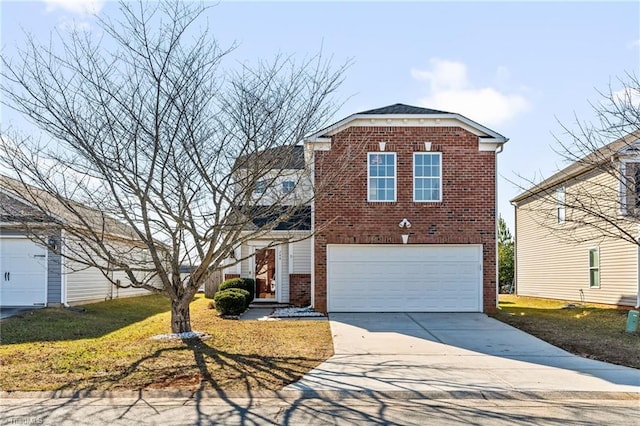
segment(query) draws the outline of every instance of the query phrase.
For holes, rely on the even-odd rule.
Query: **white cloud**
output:
[[[66,18],[61,18],[59,22],[58,27],[62,30],[68,32],[86,32],[91,30],[91,24],[88,22],[83,20],[79,21]]]
[[[468,76],[466,63],[434,58],[430,60],[430,66],[428,70],[411,69],[411,74],[414,79],[429,83],[430,94],[426,97],[419,100],[419,104],[426,107],[459,113],[484,125],[500,125],[514,118],[530,108],[530,103],[526,97],[517,93],[505,93],[493,87],[474,87]],[[505,81],[509,79],[510,75],[506,67],[501,66],[496,71],[496,80]]]
[[[51,12],[57,9],[61,9],[65,11],[81,15],[84,14],[98,14],[103,7],[106,0],[43,0],[46,5],[46,11]]]
[[[612,93],[615,104],[628,108],[640,108],[640,89],[636,87],[626,87]]]

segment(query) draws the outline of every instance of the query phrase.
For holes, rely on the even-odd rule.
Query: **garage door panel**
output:
[[[21,306],[42,305],[46,304],[46,285],[47,261],[45,248],[25,238],[1,238],[0,243],[0,306]]]
[[[429,311],[436,312],[459,311],[481,312],[481,302],[482,274],[481,267],[482,251],[480,246],[369,246],[353,245],[347,246],[329,245],[327,254],[328,258],[328,309],[335,312],[344,311]]]

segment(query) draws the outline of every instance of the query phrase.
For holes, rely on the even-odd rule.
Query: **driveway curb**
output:
[[[334,400],[356,398],[392,399],[403,400],[421,399],[434,400],[469,399],[502,400],[636,400],[640,401],[640,393],[626,392],[620,392],[580,391],[576,392],[554,391],[399,391],[326,390],[289,390],[245,392],[192,391],[178,390],[148,390],[98,391],[94,390],[78,391],[37,391],[33,392],[17,391],[0,391],[0,400],[5,399],[119,399],[127,398],[146,399],[185,399],[189,400],[216,399],[271,399],[286,400],[319,399]]]

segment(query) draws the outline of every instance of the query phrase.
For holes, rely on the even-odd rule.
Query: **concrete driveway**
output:
[[[479,313],[340,313],[329,316],[334,343],[335,355],[286,389],[297,390],[322,390],[444,392],[466,391],[477,392],[531,391],[546,392],[629,392],[640,393],[640,370],[618,366],[575,356],[519,330]]]

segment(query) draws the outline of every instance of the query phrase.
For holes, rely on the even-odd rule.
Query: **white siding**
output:
[[[275,249],[278,251],[278,256],[280,260],[280,272],[278,272],[279,280],[278,284],[279,288],[279,291],[277,295],[279,303],[289,303],[289,251],[289,244],[282,244]]]
[[[126,297],[151,294],[147,289],[130,287],[126,288],[120,288],[113,284],[111,280],[119,280],[125,285],[131,283],[126,274],[120,271],[116,272],[111,271],[107,272],[109,280],[99,268],[93,267],[85,267],[80,263],[67,259],[63,262],[65,263],[64,272],[66,280],[66,303],[73,304]],[[131,256],[139,256],[138,259],[146,261],[144,249],[131,250],[126,248]],[[71,239],[67,239],[66,244],[68,249],[74,243]],[[144,282],[143,277],[138,277]]]
[[[241,258],[244,259],[241,263],[241,277],[249,278],[253,278],[253,274],[251,270],[251,265],[252,263],[250,258],[246,258],[253,253],[253,247],[248,246],[246,243],[241,246]]]
[[[133,287],[121,288],[113,285],[113,298],[124,297],[138,296],[150,294],[149,291],[142,288],[137,288]],[[119,280],[124,285],[130,284],[130,280],[125,272],[120,271],[113,274],[113,280]]]
[[[292,243],[293,249],[292,263],[293,263],[291,270],[293,274],[311,274],[311,247],[312,239],[310,238]]]
[[[271,205],[275,204],[290,205],[299,205],[302,203],[308,203],[312,197],[313,189],[308,173],[303,169],[274,169],[264,175],[259,181],[267,182],[269,187],[262,193],[254,192],[252,187],[252,200],[255,205]],[[289,193],[284,192],[282,184],[286,181],[293,181],[295,186],[293,191]],[[236,191],[244,191],[244,188],[240,185],[236,185]],[[243,169],[242,173],[246,172]],[[248,179],[252,181],[255,179]]]
[[[98,268],[92,267],[82,269],[82,266],[75,262],[66,259],[65,275],[66,273],[66,302],[70,304],[86,301],[105,300],[111,298],[111,285]]]
[[[587,229],[577,229],[572,232],[572,238],[567,237],[566,230],[573,225],[569,222],[572,212],[567,208],[567,223],[557,225],[556,204],[548,199],[531,197],[526,203],[521,203],[516,210],[516,257],[517,261],[516,286],[517,295],[577,301],[583,297],[586,302],[613,304],[636,305],[638,274],[638,246],[618,239],[606,239],[587,241],[589,235]],[[590,288],[589,277],[589,248],[600,247],[600,288]],[[607,183],[605,174],[591,178],[586,184],[594,182],[600,185]],[[571,187],[567,187],[567,197],[571,192]]]

